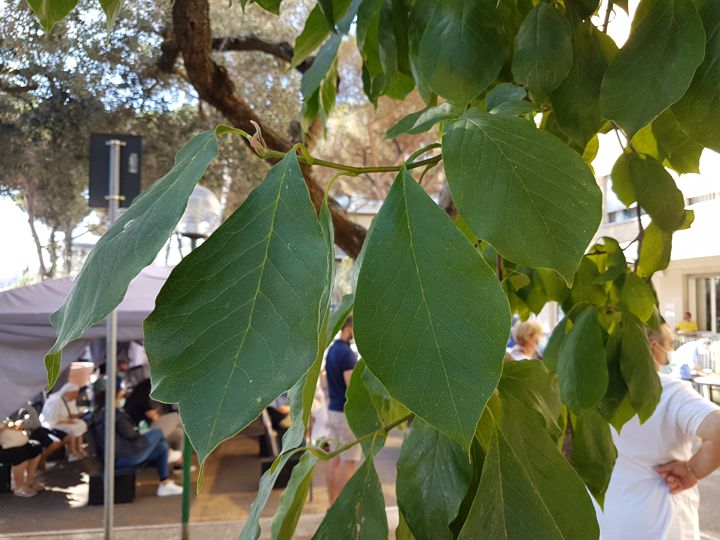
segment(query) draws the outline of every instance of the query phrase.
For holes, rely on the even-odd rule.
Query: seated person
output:
[[[56,435],[62,439],[61,433],[67,434],[68,461],[72,462],[82,459],[85,455],[82,438],[87,430],[87,424],[80,417],[81,415],[77,408],[76,401],[79,391],[78,386],[72,383],[67,383],[59,390],[49,395],[43,407],[41,415],[44,427],[53,430],[60,430]]]
[[[13,492],[16,496],[25,497],[31,497],[44,487],[40,483],[35,481],[35,474],[41,458],[42,448],[36,441],[28,440],[24,433],[14,427],[10,427],[7,422],[0,422],[0,462],[12,464]]]
[[[130,417],[120,406],[125,396],[125,391],[121,381],[118,381],[116,388],[115,412],[116,416],[116,437],[115,444],[116,456],[115,465],[116,469],[136,469],[148,464],[153,465],[157,469],[160,481],[157,491],[157,496],[182,495],[182,488],[169,479],[168,456],[168,446],[162,433],[159,429],[151,429],[145,433],[141,433]],[[98,408],[93,415],[93,431],[99,451],[104,443],[105,427],[104,417],[105,413],[105,392],[101,391],[96,394],[96,404]]]
[[[542,359],[542,355],[539,349],[539,345],[544,336],[544,329],[541,323],[536,320],[528,320],[523,322],[519,321],[512,327],[512,335],[516,343],[514,346],[507,351],[508,355],[514,360],[535,359]]]
[[[155,401],[150,397],[151,383],[150,379],[145,379],[134,387],[122,408],[138,427],[144,420],[152,429],[158,429],[163,433],[168,445],[172,449],[170,462],[177,465],[182,464],[182,452],[184,444],[184,433],[179,413],[172,410],[169,406]]]
[[[289,401],[287,394],[284,393],[275,400],[272,404],[267,407],[267,411],[273,428],[278,434],[281,437],[289,428],[291,424]]]

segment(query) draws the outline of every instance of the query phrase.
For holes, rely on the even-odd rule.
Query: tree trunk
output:
[[[200,99],[214,106],[233,126],[250,133],[254,132],[253,121],[262,126],[263,136],[269,147],[275,150],[286,152],[292,148],[292,143],[262,123],[260,119],[240,95],[225,68],[215,63],[212,58],[212,46],[213,40],[211,31],[208,0],[175,0],[173,7],[173,23],[176,42],[182,54],[185,68],[188,78],[198,93]],[[335,241],[348,255],[354,258],[359,254],[366,232],[364,228],[350,221],[344,211],[334,199],[330,199],[329,203],[335,229]],[[322,202],[324,191],[310,173],[310,167],[303,167],[303,172],[312,201],[318,209]]]
[[[48,250],[50,257],[51,265],[49,269],[48,268],[47,278],[51,279],[55,277],[56,272],[57,268],[58,254],[58,247],[56,239],[57,229],[53,228],[50,235],[49,239]]]
[[[28,215],[28,222],[35,245],[39,264],[39,271],[42,279],[46,279],[47,275],[47,270],[46,268],[42,250],[43,248],[38,235],[35,225],[34,200],[34,195],[31,190],[26,188],[24,195],[27,217]]]
[[[73,240],[72,236],[73,226],[67,226],[64,231],[64,251],[63,255],[64,265],[64,271],[65,275],[70,275],[72,271],[72,262]]]

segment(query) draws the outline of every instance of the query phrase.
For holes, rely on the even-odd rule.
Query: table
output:
[[[720,376],[715,374],[697,377],[693,378],[693,383],[701,394],[704,397],[712,401],[712,387],[720,387]]]

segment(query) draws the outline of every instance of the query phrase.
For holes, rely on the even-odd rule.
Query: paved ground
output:
[[[0,539],[12,534],[24,535],[31,532],[96,529],[102,527],[103,506],[87,506],[88,492],[88,476],[81,462],[73,463],[61,462],[43,475],[47,490],[30,499],[17,498],[11,494],[0,494]],[[241,522],[246,519],[250,505],[254,499],[260,474],[260,462],[257,456],[258,446],[256,441],[239,435],[223,444],[209,459],[206,468],[204,489],[200,495],[193,495],[191,506],[191,523],[207,523],[213,532],[199,536],[208,539],[223,538],[237,538]],[[115,505],[115,525],[119,528],[135,526],[152,526],[181,523],[181,497],[156,497],[157,475],[153,469],[143,469],[138,475],[137,495],[134,503]],[[396,504],[394,495],[395,465],[402,441],[402,434],[394,431],[388,439],[388,444],[375,461],[382,482],[386,503],[390,508]],[[312,497],[306,504],[305,513],[316,518],[309,518],[308,527],[315,521],[315,529],[328,506],[326,489],[325,464],[321,463],[316,471],[313,482]],[[282,490],[274,490],[262,516],[273,516]],[[158,536],[158,529],[146,529],[153,532],[147,538],[178,538],[176,532],[164,525],[160,528],[171,536]],[[92,535],[78,536],[80,540],[98,537]],[[182,478],[178,474],[176,480],[179,484]],[[143,538],[133,534],[133,540]]]
[[[69,464],[62,462],[44,474],[50,489],[31,499],[22,499],[9,494],[0,494],[0,538],[36,538],[46,540],[94,540],[101,537],[97,531],[102,525],[102,507],[87,507],[87,476],[81,463]],[[208,461],[204,492],[192,498],[191,515],[191,537],[212,540],[236,539],[254,497],[260,470],[256,441],[240,436],[225,443]],[[116,540],[175,539],[180,537],[181,504],[180,497],[159,498],[154,495],[157,484],[156,473],[151,470],[142,470],[138,477],[138,493],[134,503],[115,506]],[[395,464],[402,440],[400,432],[391,434],[386,447],[376,461],[383,488],[392,532],[397,519],[394,490]],[[720,471],[716,473],[702,483],[700,517],[703,540],[720,540],[720,514],[717,510],[717,503],[720,499]],[[312,499],[306,504],[304,516],[298,528],[297,539],[311,538],[327,507],[324,467],[321,463],[314,479]],[[262,525],[264,533],[269,533],[271,517],[277,506],[281,490],[275,490],[265,510]]]

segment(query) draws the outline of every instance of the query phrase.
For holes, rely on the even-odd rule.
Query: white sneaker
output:
[[[178,450],[170,449],[168,453],[168,463],[170,464],[175,463],[179,461],[183,458],[183,456],[182,452]]]
[[[183,488],[171,481],[168,481],[159,485],[157,491],[157,496],[166,496],[181,495],[183,491]]]

